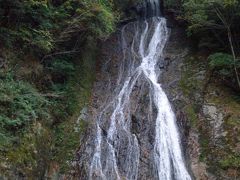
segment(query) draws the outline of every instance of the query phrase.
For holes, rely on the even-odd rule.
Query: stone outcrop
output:
[[[174,25],[173,21],[171,35],[165,53],[167,63],[163,70],[162,76],[163,86],[176,112],[179,126],[181,129],[185,152],[188,159],[189,167],[192,171],[193,175],[197,180],[220,179],[236,179],[240,178],[240,174],[238,170],[240,166],[240,155],[238,150],[239,138],[239,117],[239,112],[235,109],[240,108],[240,104],[234,97],[234,93],[218,84],[214,79],[214,77],[208,69],[207,61],[207,57],[204,53],[191,49],[191,42],[187,40],[184,30]]]
[[[226,89],[222,89],[212,78],[211,74],[208,70],[207,65],[206,56],[191,49],[191,42],[188,41],[183,28],[175,26],[173,21],[172,28],[168,44],[165,50],[165,59],[158,64],[161,71],[161,78],[162,86],[167,94],[175,111],[182,138],[183,149],[187,160],[187,164],[196,180],[238,179],[240,176],[238,169],[240,165],[239,155],[240,145],[240,125],[239,121],[240,113],[237,109],[240,109],[240,105]],[[102,45],[102,55],[99,59],[99,63],[97,78],[94,86],[92,98],[92,103],[89,109],[90,113],[90,121],[94,120],[101,109],[102,102],[113,96],[113,88],[117,83],[115,80],[118,75],[118,70],[121,52],[120,39],[120,32],[118,32]],[[154,135],[149,129],[153,128],[154,124],[144,120],[152,117],[146,117],[148,109],[147,105],[150,100],[148,96],[141,96],[145,98],[137,98],[139,94],[145,94],[147,86],[140,82],[134,87],[133,94],[136,97],[131,110],[132,130],[138,137],[142,139],[141,148],[140,171],[140,177],[148,180],[152,173],[149,169],[152,166],[149,164],[150,152]],[[94,143],[85,139],[82,142],[85,150],[79,151],[80,156],[78,156],[79,170],[81,177],[86,177],[87,170],[86,163],[91,157],[92,152],[90,147]],[[86,137],[91,138],[95,134],[94,127],[90,127],[89,133]],[[133,35],[130,29],[129,36]],[[138,104],[143,108],[139,109]]]

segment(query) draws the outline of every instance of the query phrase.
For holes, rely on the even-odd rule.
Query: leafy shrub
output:
[[[216,71],[221,75],[224,76],[229,77],[233,75],[233,70],[232,72],[233,66],[233,59],[231,55],[222,53],[216,53],[209,56],[210,63],[209,61],[210,68]]]
[[[75,70],[73,63],[70,62],[64,59],[55,59],[51,64],[49,68],[51,71],[52,72],[56,74],[59,74],[63,76],[72,76],[74,74]]]
[[[101,0],[97,1],[93,0],[71,0],[55,1],[51,2],[43,0],[27,0],[23,1],[19,0],[11,1],[13,0],[0,0],[0,39],[4,46],[11,48],[18,48],[26,52],[31,52],[37,56],[40,57],[56,49],[58,42],[62,42],[66,41],[75,42],[77,40],[81,41],[89,35],[93,36],[96,38],[106,38],[114,29],[117,18],[114,15],[112,8],[113,5],[111,1]],[[67,44],[69,49],[71,42]],[[65,46],[64,42],[61,47]],[[76,45],[74,42],[73,46]]]
[[[7,139],[10,139],[19,132],[26,129],[32,123],[37,120],[43,119],[47,119],[49,116],[47,108],[48,102],[45,98],[38,93],[36,89],[29,84],[22,81],[17,81],[10,77],[5,79],[0,79],[0,134],[5,143]]]
[[[0,38],[4,44],[10,47],[15,46],[22,48],[28,51],[32,51],[44,53],[51,51],[53,47],[53,37],[50,31],[52,29],[51,20],[53,14],[52,8],[48,6],[48,2],[41,0],[42,1],[30,0],[23,1],[17,0],[14,1],[10,0],[0,0],[0,14],[1,18],[0,29],[1,35],[0,33]]]
[[[237,84],[239,89],[240,85],[239,80],[239,73],[240,63],[239,59],[234,60],[232,55],[231,55],[224,53],[216,53],[209,56],[210,63],[209,61],[209,64],[211,69],[214,70],[215,73],[217,73],[219,79],[220,77],[226,84],[228,86],[232,88],[237,90]]]
[[[115,22],[117,19],[114,15],[113,11],[112,10],[112,3],[104,0],[95,1],[91,0],[92,1],[87,1],[85,0],[81,1],[67,0],[69,1],[65,1],[61,7],[62,9],[61,13],[66,15],[66,19],[65,24],[68,24],[67,25],[61,33],[60,39],[61,38],[65,40],[72,40],[73,37],[78,38],[82,34],[86,34],[80,38],[84,39],[89,35],[94,37],[95,38],[104,38],[108,36],[109,34],[113,32],[115,26]]]
[[[89,25],[91,31],[97,36],[101,38],[106,37],[111,33],[113,32],[114,28],[114,17],[110,10],[103,5],[101,4],[92,4],[92,8],[91,13],[93,14],[89,16],[91,17],[92,15],[94,18],[92,21],[91,25]]]
[[[209,63],[210,67],[215,70],[221,75],[226,76],[233,76],[233,71],[234,61],[232,56],[228,54],[222,53],[216,53],[209,56],[209,58],[210,62]]]
[[[58,122],[66,120],[66,118],[74,114],[78,109],[78,103],[79,99],[77,97],[78,93],[75,86],[78,83],[70,81],[66,81],[65,83],[55,83],[51,88],[54,94],[57,94],[61,97],[53,99],[52,99],[50,103],[51,103],[52,114]],[[73,80],[76,78],[72,77]]]
[[[231,67],[232,67],[234,63],[233,58],[231,55],[223,53],[217,53],[213,54],[209,56],[210,61],[209,65],[210,63],[210,67],[215,68]]]

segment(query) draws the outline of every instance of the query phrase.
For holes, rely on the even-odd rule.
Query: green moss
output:
[[[189,97],[193,97],[194,94],[192,93],[195,93],[201,90],[202,88],[203,82],[197,78],[197,74],[201,69],[205,69],[202,67],[204,66],[202,61],[200,57],[196,57],[191,55],[188,57],[186,57],[185,62],[181,76],[180,83],[179,82],[180,87],[184,94],[185,95]]]
[[[236,169],[240,168],[240,154],[237,155],[233,154],[229,154],[226,158],[225,156],[222,160],[221,159],[219,163],[220,167],[224,169],[229,168],[238,168]]]
[[[221,84],[218,84],[213,77],[208,77],[210,74],[208,70],[207,62],[200,57],[196,56],[196,54],[193,54],[186,58],[182,67],[182,72],[179,86],[183,93],[187,105],[183,108],[189,121],[191,128],[199,134],[200,154],[199,160],[206,163],[209,172],[212,173],[221,179],[222,175],[228,176],[229,169],[238,172],[236,177],[240,176],[239,168],[240,153],[239,155],[240,133],[240,104],[238,96],[230,89],[225,87]],[[202,113],[203,102],[209,104],[215,104],[218,109],[218,111],[222,113],[224,117],[224,121],[222,127],[224,132],[223,132],[222,136],[216,139],[213,136],[212,126],[207,118],[206,119]]]
[[[35,158],[36,147],[36,140],[34,136],[35,135],[27,134],[23,137],[22,137],[20,142],[18,143],[22,143],[19,146],[14,148],[14,149],[7,152],[6,156],[9,163],[17,168],[22,167],[20,168],[24,168],[24,171],[30,170],[36,168],[37,164],[37,162]]]
[[[67,121],[56,128],[55,133],[55,151],[53,155],[53,160],[59,164],[59,170],[60,174],[68,172],[70,170],[71,166],[70,162],[74,159],[75,153],[79,146],[79,142],[81,133],[79,132],[83,132],[86,130],[86,126],[88,125],[86,122],[82,121],[78,124],[75,124],[71,121]]]
[[[240,115],[239,108],[240,110],[240,105],[233,92],[229,89],[215,83],[211,83],[206,90],[205,99],[208,103],[212,103],[217,105],[219,110],[223,113],[224,117],[223,127],[224,133],[222,137],[214,140],[211,133],[212,131],[207,120],[203,120],[200,130],[201,157],[207,164],[209,168],[210,172],[211,172],[220,177],[222,174],[226,174],[229,169],[235,170],[239,169],[240,161],[240,156],[238,148],[236,145],[240,143]]]
[[[208,91],[211,92],[217,91],[218,95],[214,94],[208,94],[207,97],[210,102],[221,104],[228,106],[230,107],[226,110],[235,114],[240,114],[239,110],[238,112],[240,106],[240,102],[237,97],[236,92],[235,92],[228,88],[223,86],[220,84],[212,84],[208,87]]]
[[[7,147],[5,147],[5,151],[3,151],[0,157],[1,162],[5,162],[5,167],[3,163],[0,166],[0,171],[4,173],[8,178],[13,175],[11,171],[15,171],[14,173],[16,176],[23,175],[30,179],[34,179],[34,177],[39,177],[39,178],[43,177],[51,155],[51,153],[49,150],[51,147],[51,137],[50,130],[44,128],[40,123],[36,123],[33,125],[33,129],[20,135],[19,139],[16,141],[14,146],[10,145]],[[12,179],[16,179],[15,175]]]
[[[210,141],[209,143],[209,136],[207,134],[203,134],[201,133],[200,137],[199,141],[200,139],[200,147],[201,145],[200,154],[200,161],[205,162],[207,161],[208,156],[210,152],[209,145]]]
[[[181,79],[180,82],[180,86],[184,94],[185,95],[189,95],[191,92],[191,90],[192,84],[191,87],[189,83],[188,85],[188,81],[189,75],[187,74],[183,74]]]
[[[235,126],[240,126],[240,118],[236,118],[230,117],[230,118],[226,120],[227,127],[228,126],[235,127],[233,126],[237,127]]]
[[[185,107],[185,111],[187,114],[188,119],[190,120],[191,126],[191,127],[196,128],[197,126],[198,121],[198,117],[197,113],[196,113],[194,108],[193,105],[187,105],[189,106]]]

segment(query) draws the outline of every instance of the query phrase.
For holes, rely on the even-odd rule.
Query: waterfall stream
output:
[[[158,16],[160,12],[158,10],[159,2],[155,0],[149,0],[148,2],[152,7],[154,17],[148,19],[143,21],[136,22],[129,24],[122,28],[122,50],[123,56],[117,79],[113,97],[110,96],[108,100],[104,103],[96,121],[96,134],[94,151],[90,166],[89,179],[117,180],[124,179],[130,180],[137,179],[143,179],[139,176],[140,160],[142,155],[141,150],[141,138],[131,130],[133,125],[131,113],[135,107],[132,107],[132,95],[139,81],[143,82],[148,85],[149,108],[147,116],[155,123],[154,127],[154,139],[149,157],[153,170],[151,170],[153,175],[148,179],[170,180],[174,179],[179,180],[190,180],[191,178],[186,168],[183,155],[181,149],[181,142],[176,123],[176,119],[173,111],[167,97],[158,81],[161,74],[158,64],[163,56],[163,50],[166,44],[168,37],[168,29],[166,25],[166,19]],[[131,38],[131,47],[127,46],[126,30],[130,26],[134,26],[135,30]]]

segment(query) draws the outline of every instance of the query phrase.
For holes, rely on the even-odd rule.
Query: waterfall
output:
[[[96,121],[96,134],[94,142],[94,150],[89,169],[89,179],[118,180],[126,179],[128,180],[143,179],[139,175],[140,170],[141,148],[141,142],[142,140],[138,134],[132,131],[133,121],[131,114],[134,108],[139,108],[140,104],[136,107],[132,107],[132,97],[135,89],[140,82],[148,85],[149,109],[147,117],[149,117],[155,125],[150,131],[154,131],[154,139],[149,157],[149,163],[152,164],[152,176],[147,179],[172,180],[172,179],[181,180],[190,180],[191,178],[186,168],[183,155],[181,149],[181,142],[176,123],[176,118],[167,97],[158,81],[161,74],[158,64],[163,56],[163,50],[168,38],[168,29],[166,25],[166,19],[160,16],[159,0],[146,0],[146,8],[147,14],[154,17],[141,21],[129,24],[122,28],[122,60],[117,79],[113,97],[110,96],[108,100],[104,103]],[[134,34],[133,34],[130,47],[127,46],[127,42],[126,29],[130,26],[134,27]],[[134,95],[136,97],[141,95]]]
[[[161,9],[161,5],[159,0],[145,0],[147,1],[143,1],[142,5],[143,9],[144,18],[157,17],[161,16],[162,14]]]

